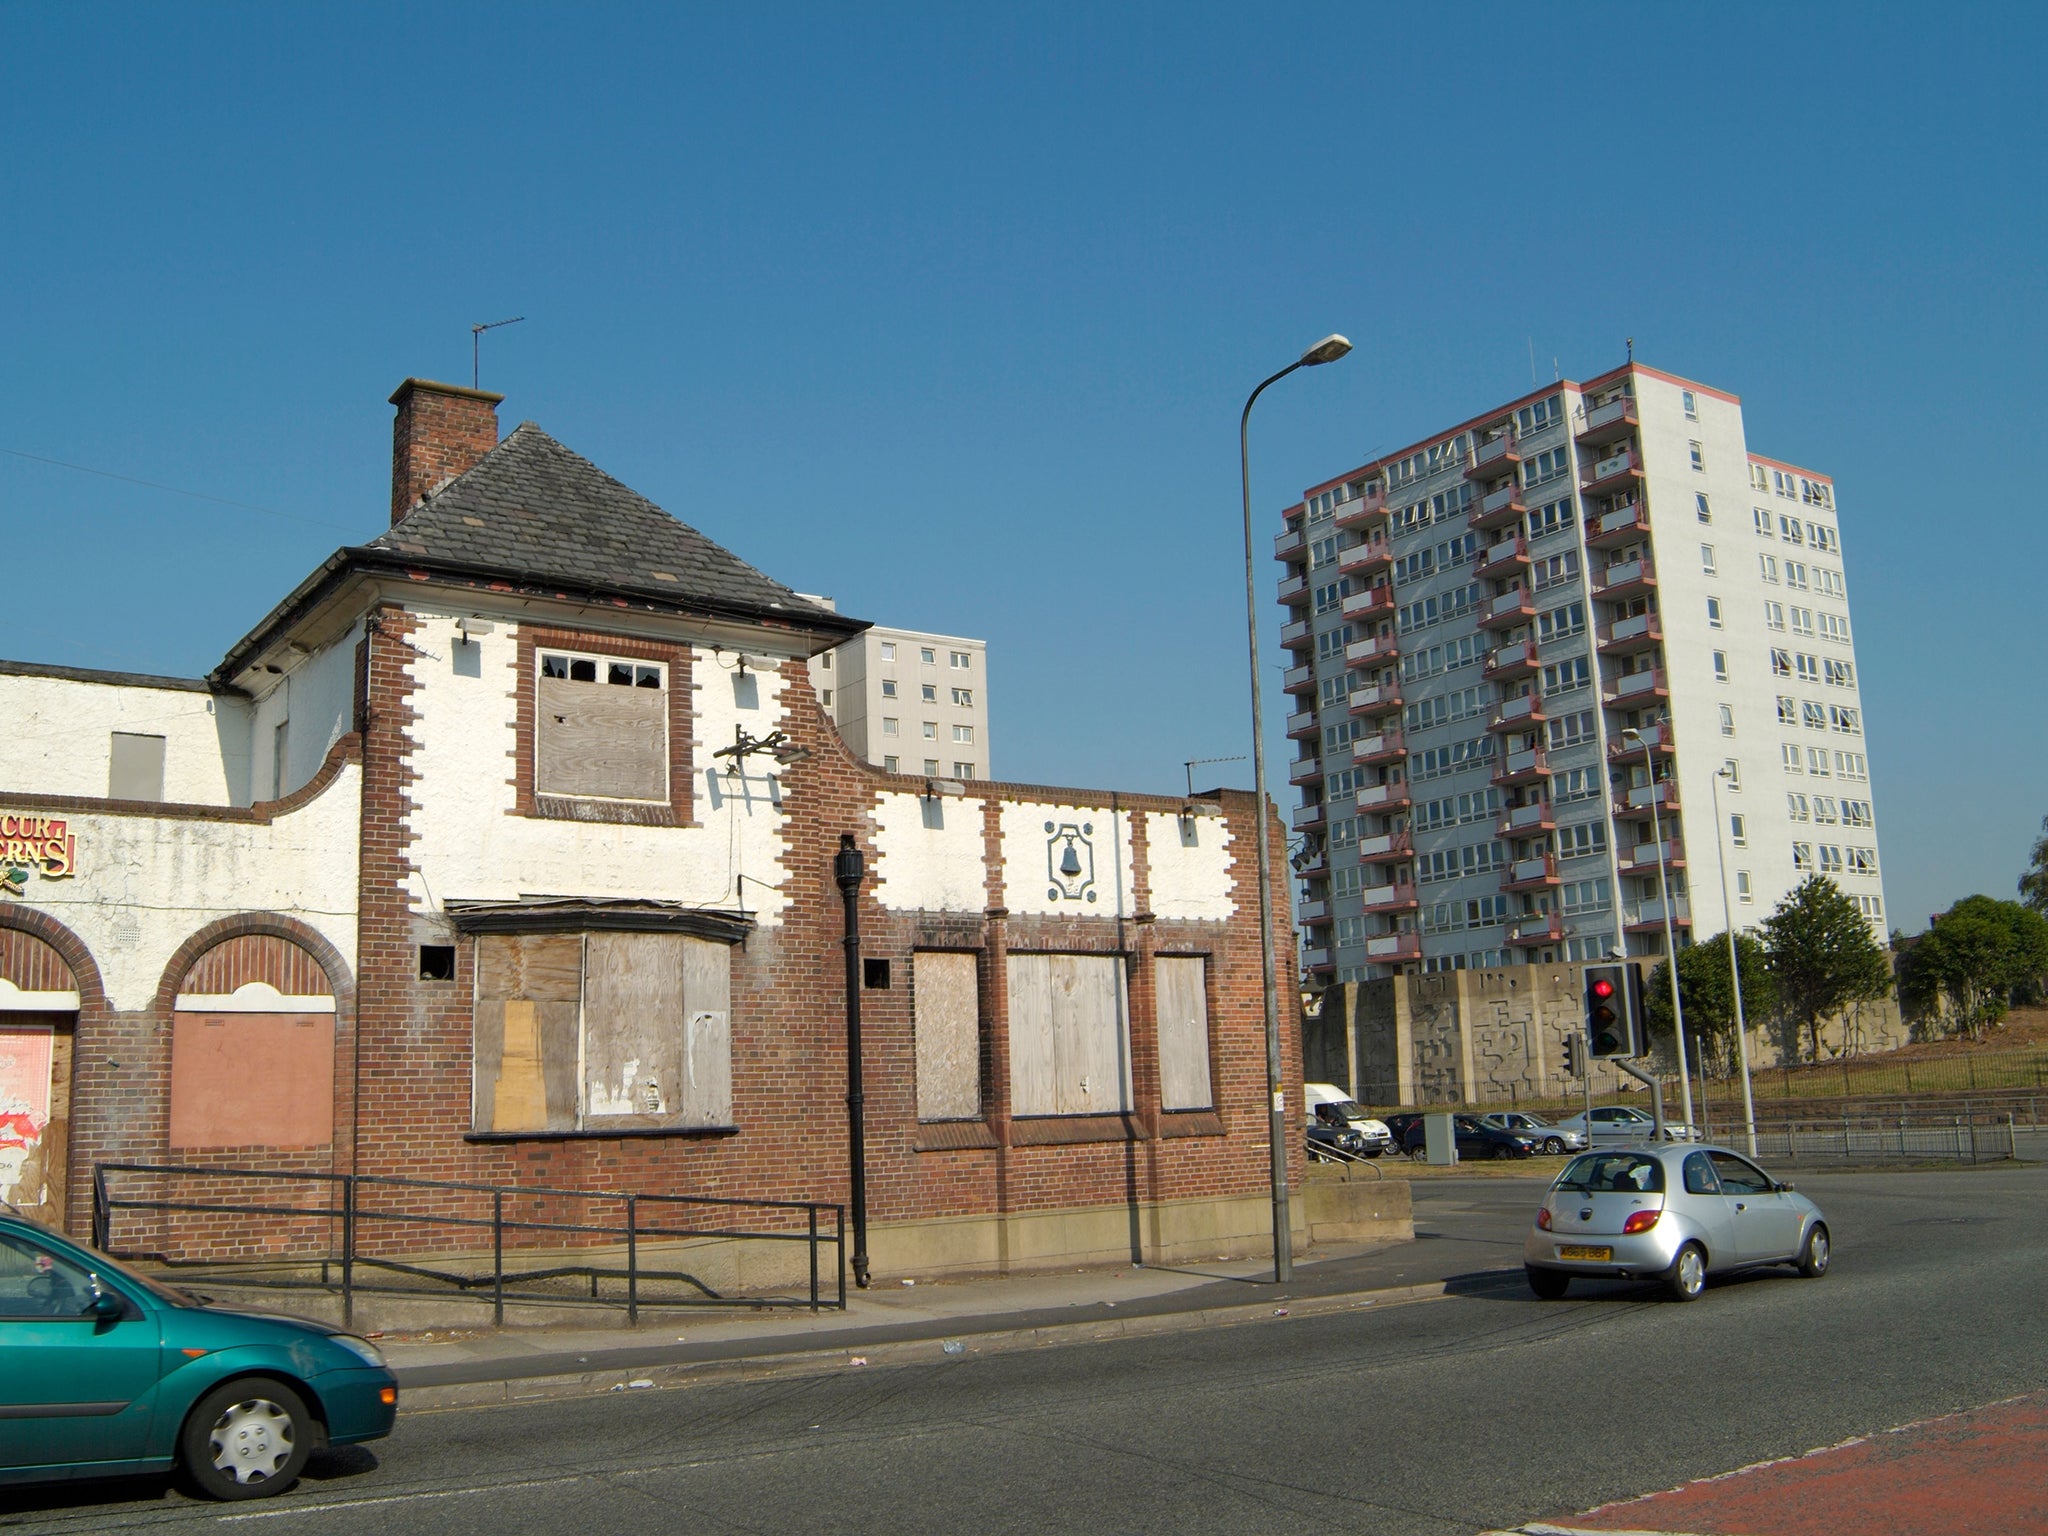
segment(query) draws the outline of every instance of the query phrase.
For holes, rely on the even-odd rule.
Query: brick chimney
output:
[[[392,520],[395,525],[422,497],[445,481],[466,472],[498,443],[496,411],[503,395],[409,377],[389,399],[395,407],[392,489]]]

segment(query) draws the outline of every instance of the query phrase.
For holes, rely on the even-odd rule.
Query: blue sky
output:
[[[1359,350],[1268,392],[1255,427],[1255,503],[1263,542],[1301,488],[1528,387],[1532,370],[1583,378],[1636,356],[1741,394],[1753,449],[1837,476],[1892,920],[1905,928],[1976,889],[2008,897],[2048,798],[2040,629],[2043,303],[2042,9],[1666,7],[399,7],[0,9],[1,496],[13,601],[0,610],[0,657],[196,675],[331,548],[373,536],[388,520],[389,391],[407,374],[467,380],[472,322],[528,316],[485,340],[484,383],[557,436],[772,574],[874,620],[989,639],[994,767],[1003,777],[1136,789],[1177,789],[1182,759],[1247,751],[1234,418],[1250,385],[1331,329]],[[268,515],[52,467],[28,453],[271,509]],[[1277,569],[1261,553],[1262,623],[1277,684]]]

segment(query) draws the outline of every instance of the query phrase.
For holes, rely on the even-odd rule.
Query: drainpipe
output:
[[[870,1270],[867,1242],[862,1049],[860,1001],[862,979],[857,902],[864,875],[864,860],[852,834],[843,832],[832,869],[843,900],[848,1088],[846,1099],[849,1121],[851,1203],[854,1249],[851,1264],[857,1288],[869,1288]]]

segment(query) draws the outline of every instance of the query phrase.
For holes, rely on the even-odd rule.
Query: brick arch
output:
[[[346,1015],[354,1005],[355,985],[351,970],[331,943],[316,930],[298,920],[276,913],[242,913],[214,921],[191,934],[167,962],[156,994],[157,1017],[168,1018],[187,976],[209,958],[209,953],[236,940],[269,938],[283,941],[306,953],[320,969],[334,998],[338,1014]],[[252,951],[244,957],[249,965],[262,965],[262,958]]]
[[[48,947],[69,971],[79,995],[82,1013],[100,1013],[109,1006],[99,968],[85,944],[70,928],[42,911],[0,902],[0,931],[24,935]]]

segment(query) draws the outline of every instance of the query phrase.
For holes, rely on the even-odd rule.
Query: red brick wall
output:
[[[892,988],[863,991],[870,1215],[872,1222],[1263,1192],[1267,1176],[1264,1051],[1256,906],[1251,897],[1252,798],[1230,793],[1222,798],[1239,857],[1238,915],[1227,922],[1011,916],[1002,905],[995,802],[983,812],[991,872],[987,911],[975,914],[885,912],[869,879],[859,901],[864,954],[892,960]],[[782,923],[756,930],[732,958],[734,1132],[486,1141],[470,1138],[472,940],[458,940],[454,982],[419,982],[405,881],[410,868],[402,822],[413,791],[401,736],[413,719],[406,678],[408,617],[387,608],[372,635],[369,660],[358,991],[362,1108],[354,1165],[364,1172],[443,1179],[775,1199],[848,1200],[842,905],[831,871],[840,833],[851,832],[875,869],[870,812],[879,791],[922,788],[922,778],[886,775],[852,757],[816,703],[802,662],[785,665],[786,730],[812,755],[781,773],[787,842]],[[1009,1119],[1004,960],[1011,947],[1124,953],[1128,957],[1136,1113],[1082,1129],[1104,1139],[1023,1145]],[[918,1151],[909,957],[922,944],[981,953],[986,1145]],[[1219,1113],[1210,1121],[1181,1115],[1175,1136],[1161,1135],[1151,955],[1162,950],[1210,957],[1212,1060]],[[1139,830],[1134,871],[1142,908],[1150,903],[1141,813],[1179,810],[1179,800],[1135,796],[1122,804]],[[1298,1104],[1298,1040],[1285,1028],[1286,1077]],[[975,786],[999,799],[1042,795],[1024,786]],[[618,644],[563,633],[557,642],[602,651]],[[337,1086],[337,1141],[349,1118],[345,1084]],[[1275,872],[1276,910],[1285,922],[1285,880]]]
[[[390,399],[395,407],[392,489],[392,522],[396,522],[429,491],[444,480],[466,472],[497,444],[496,406],[503,400],[501,395],[409,378]]]

